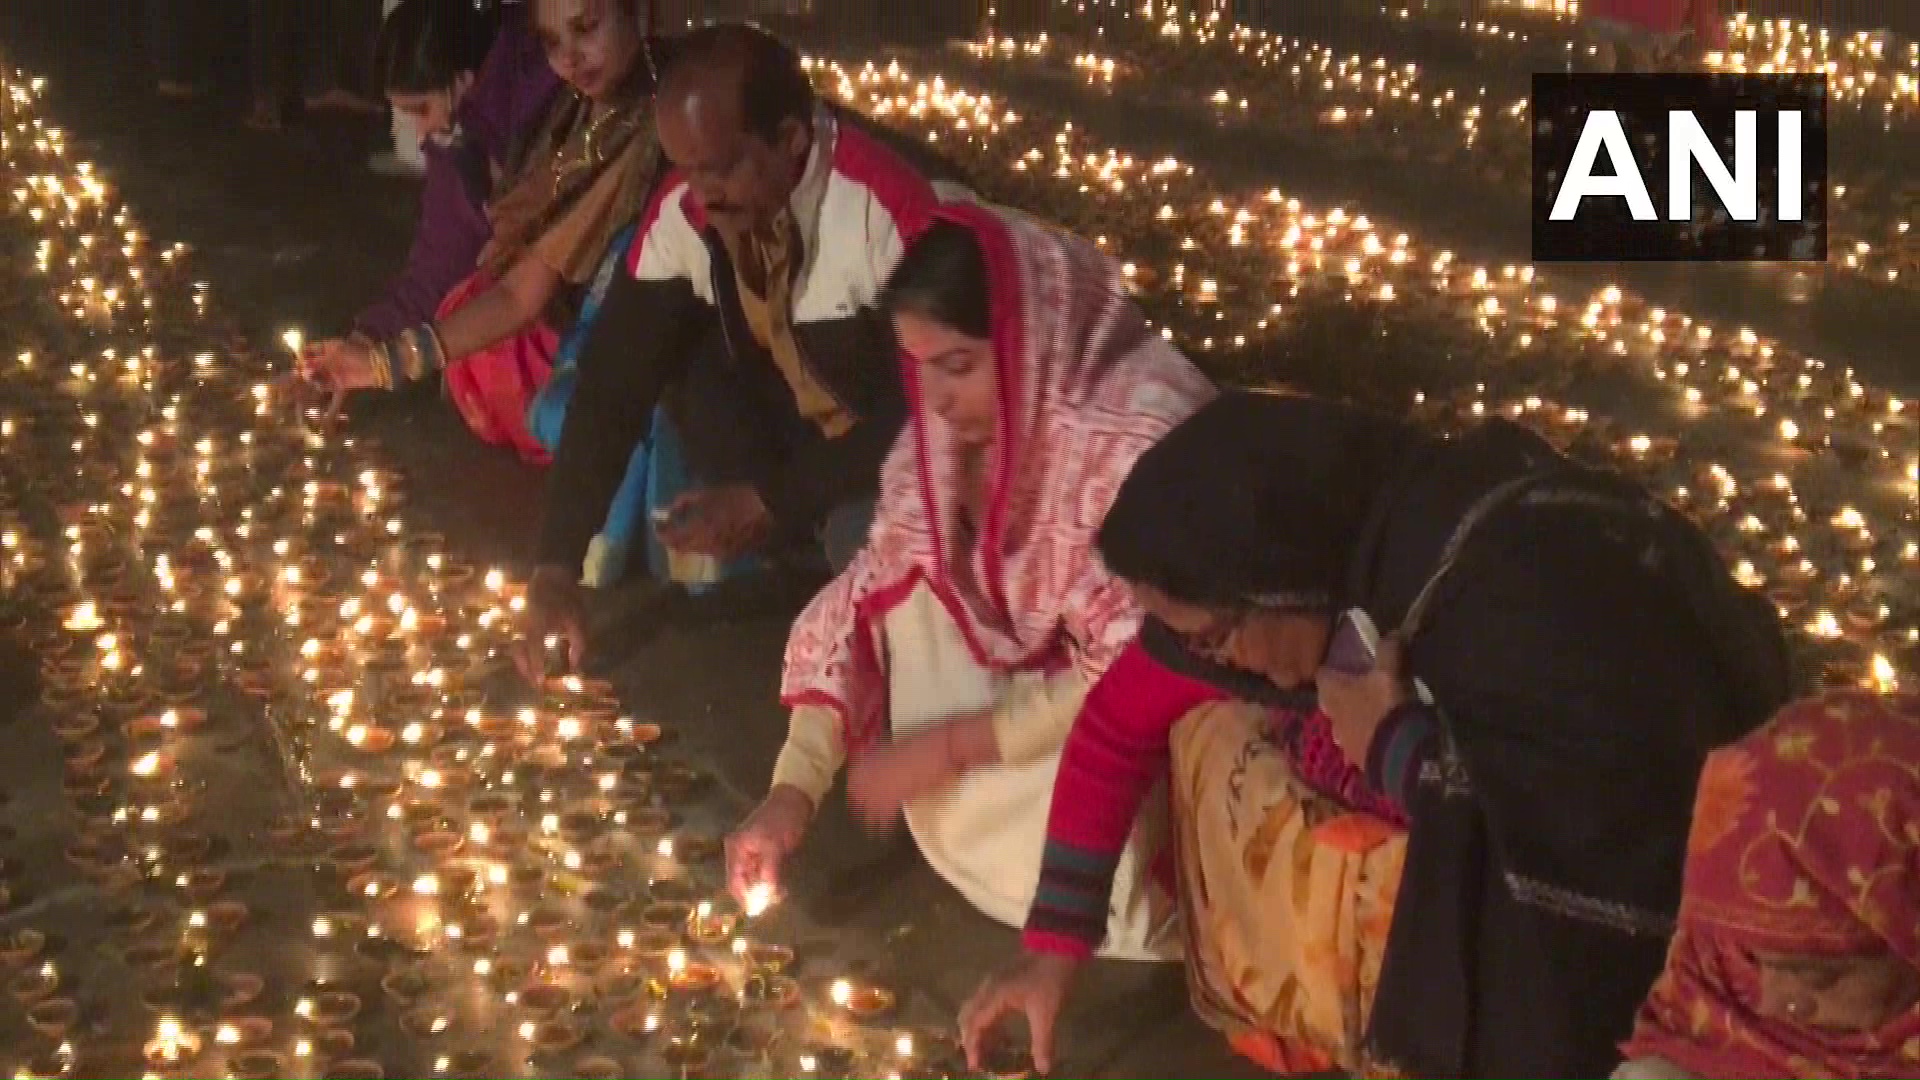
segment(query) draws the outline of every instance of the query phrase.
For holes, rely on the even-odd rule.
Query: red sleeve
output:
[[[1171,727],[1198,705],[1228,697],[1224,692],[1172,671],[1155,661],[1136,640],[1117,657],[1089,694],[1065,744],[1053,794],[1039,885],[1023,939],[1029,949],[1085,955],[1096,949],[1104,935],[1113,874],[1144,796],[1167,765]]]

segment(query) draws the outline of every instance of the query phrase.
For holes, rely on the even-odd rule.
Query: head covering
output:
[[[904,363],[911,424],[883,468],[880,503],[867,549],[799,618],[789,639],[782,696],[789,705],[826,704],[841,713],[854,747],[885,731],[885,680],[878,637],[881,618],[922,582],[932,587],[958,624],[978,662],[993,671],[1012,671],[1045,663],[1071,641],[1072,659],[1095,678],[1137,632],[1138,612],[1125,587],[1107,577],[1093,553],[1092,534],[1140,454],[1215,393],[1205,376],[1147,326],[1116,264],[1091,244],[1011,210],[955,203],[936,216],[968,228],[981,247],[989,281],[990,332],[996,366],[999,415],[985,502],[971,543],[962,534],[963,470],[952,431],[924,402],[916,363]]]
[[[1322,399],[1248,391],[1223,393],[1143,455],[1125,482],[1098,534],[1099,550],[1116,575],[1161,589],[1176,599],[1205,606],[1327,612],[1338,606],[1349,559],[1379,494],[1390,483],[1409,450],[1425,441],[1409,427],[1378,414]]]
[[[1882,696],[1846,690],[1791,704],[1766,726],[1710,756],[1702,776],[1690,839],[1678,931],[1665,969],[1651,992],[1624,1049],[1629,1058],[1662,1057],[1701,1077],[1908,1077],[1920,1075],[1920,1008],[1910,1009],[1873,1035],[1830,1032],[1758,1014],[1759,978],[1752,951],[1838,956],[1887,952],[1920,971],[1920,722],[1920,696]]]

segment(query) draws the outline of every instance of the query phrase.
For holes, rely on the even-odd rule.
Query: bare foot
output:
[[[244,122],[245,126],[252,130],[266,132],[280,132],[284,126],[280,108],[277,103],[269,101],[256,101]]]
[[[176,100],[192,100],[198,98],[201,93],[200,89],[189,83],[176,80],[162,79],[157,82],[156,90],[161,97]]]
[[[319,111],[324,110],[373,113],[381,111],[379,106],[368,100],[341,88],[333,88],[318,94],[309,95],[303,100],[307,109]]]

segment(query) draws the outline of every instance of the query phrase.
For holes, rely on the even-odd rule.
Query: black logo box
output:
[[[1684,261],[1688,262],[1825,261],[1828,252],[1827,83],[1825,75],[1639,74],[1535,73],[1532,82],[1532,259],[1542,263],[1593,261]],[[1690,111],[1732,171],[1735,111],[1757,112],[1758,222],[1731,221],[1698,165],[1692,166],[1694,222],[1666,222],[1668,209],[1669,111]],[[1662,221],[1634,221],[1623,198],[1586,198],[1571,220],[1553,221],[1549,216],[1590,113],[1614,110],[1631,145],[1643,181]],[[1779,112],[1801,112],[1803,220],[1777,222]],[[1610,157],[1603,150],[1592,169],[1596,175],[1611,175]]]

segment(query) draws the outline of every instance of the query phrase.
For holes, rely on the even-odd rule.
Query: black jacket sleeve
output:
[[[863,417],[849,430],[837,438],[812,440],[802,444],[784,464],[774,469],[754,484],[773,517],[779,537],[798,540],[818,529],[835,507],[859,498],[877,497],[881,467],[903,427],[904,409],[892,402],[887,409]]]
[[[540,563],[576,567],[601,527],[636,446],[649,435],[651,416],[666,387],[684,371],[693,345],[707,331],[714,316],[685,280],[642,281],[622,272],[610,286],[577,361],[578,377],[548,481],[538,556]]]

